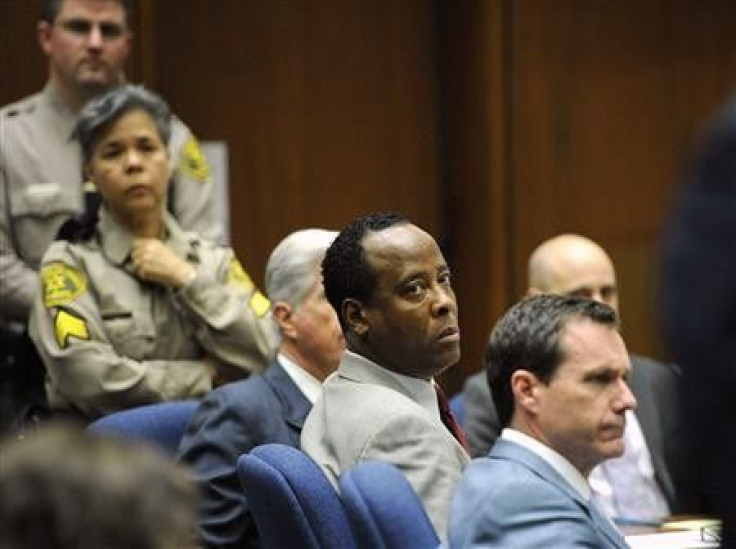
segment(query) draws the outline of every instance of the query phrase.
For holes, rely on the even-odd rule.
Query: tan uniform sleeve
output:
[[[244,372],[250,373],[264,371],[275,348],[270,317],[270,304],[267,299],[254,285],[229,248],[209,249],[197,269],[197,274],[192,283],[176,293],[177,300],[194,316],[198,323],[196,334],[198,341],[211,355],[224,363],[222,372],[228,380],[243,377]]]
[[[175,168],[170,190],[171,210],[178,223],[184,230],[197,233],[214,242],[222,241],[223,229],[221,225],[216,219],[213,199],[214,185],[208,163],[202,152],[196,139],[187,127],[175,117],[172,124],[172,133],[170,141],[170,149]]]
[[[155,402],[199,397],[211,389],[211,372],[202,360],[163,360],[137,361],[117,354],[106,334],[98,306],[93,295],[82,283],[62,280],[63,291],[58,295],[47,293],[48,281],[42,281],[42,290],[37,293],[31,313],[29,332],[46,366],[49,378],[51,406],[58,407],[57,398],[62,400],[62,406],[69,404],[93,418],[118,410]],[[81,266],[65,241],[53,244],[44,258],[44,265],[53,263],[83,274]]]
[[[6,179],[5,154],[3,137],[5,130],[2,118],[0,118],[0,316],[26,323],[38,285],[38,274],[18,256],[13,241],[11,222],[8,184],[11,183]]]

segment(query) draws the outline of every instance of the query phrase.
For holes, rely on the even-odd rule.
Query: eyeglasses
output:
[[[95,26],[97,26],[101,35],[104,40],[113,40],[122,36],[126,30],[124,25],[112,22],[105,22],[95,23],[86,19],[69,19],[58,22],[57,24],[67,31],[80,37],[85,37],[89,35]]]

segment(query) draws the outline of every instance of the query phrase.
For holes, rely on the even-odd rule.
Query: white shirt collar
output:
[[[277,359],[279,363],[312,405],[322,395],[322,383],[283,354],[277,353]]]
[[[583,475],[563,456],[548,446],[529,436],[517,430],[509,428],[504,428],[501,434],[501,438],[511,441],[520,445],[537,455],[549,464],[556,472],[582,496],[585,501],[589,501],[591,496],[591,489]]]
[[[429,413],[434,418],[441,422],[434,379],[429,381],[422,379],[404,375],[388,369],[384,368],[363,356],[355,353],[349,350],[344,351],[358,360],[366,362],[374,367],[379,368],[393,378],[406,390],[410,397]]]

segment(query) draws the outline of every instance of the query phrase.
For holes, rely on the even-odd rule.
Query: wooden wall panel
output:
[[[459,391],[465,377],[481,368],[483,351],[493,322],[506,308],[511,299],[509,295],[511,281],[507,267],[513,243],[508,237],[507,228],[511,215],[506,139],[509,118],[506,114],[509,97],[505,75],[509,54],[504,24],[508,13],[507,6],[500,0],[469,0],[462,2],[444,2],[441,8],[443,45],[442,70],[443,107],[442,111],[444,147],[443,156],[446,194],[445,217],[448,233],[447,254],[454,271],[454,280],[459,306],[462,348],[461,362],[444,375],[449,392]]]
[[[201,138],[227,140],[230,151],[232,233],[235,247],[259,280],[268,253],[281,237],[297,228],[315,225],[338,228],[357,215],[379,209],[399,209],[435,234],[442,229],[440,215],[438,97],[436,70],[436,18],[432,3],[422,1],[382,2],[355,0],[270,2],[227,0],[213,2],[195,1],[156,4],[154,28],[157,54],[156,85]]]
[[[0,106],[10,103],[38,90],[44,85],[46,78],[45,58],[41,52],[36,37],[36,25],[41,12],[42,0],[0,0]]]
[[[626,338],[633,350],[658,355],[651,300],[654,293],[657,237],[673,185],[694,138],[707,117],[731,95],[736,78],[736,3],[729,0],[434,0],[177,0],[137,0],[131,20],[136,36],[128,75],[160,91],[201,139],[225,139],[230,147],[232,231],[235,247],[259,283],[267,254],[288,231],[311,224],[337,228],[361,212],[384,208],[401,210],[438,236],[454,269],[463,331],[463,360],[445,379],[451,392],[459,388],[464,376],[478,369],[487,334],[496,319],[525,289],[526,256],[538,242],[560,231],[580,231],[600,241],[611,253],[619,271]],[[0,0],[0,104],[39,90],[45,81],[46,63],[36,44],[35,27],[41,0]]]
[[[607,247],[616,262],[622,290],[622,309],[630,348],[645,353],[659,353],[652,314],[657,237],[668,205],[672,187],[690,147],[695,129],[730,94],[735,80],[736,45],[734,3],[717,0],[704,1],[664,0],[606,2],[525,0],[513,3],[512,32],[513,66],[510,75],[513,85],[512,137],[509,145],[513,167],[513,207],[511,235],[515,242],[512,276],[518,291],[524,290],[527,255],[540,241],[556,233],[571,231],[587,234]]]

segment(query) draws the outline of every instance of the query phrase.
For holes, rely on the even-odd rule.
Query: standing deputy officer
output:
[[[129,54],[132,35],[128,26],[129,0],[47,0],[37,30],[39,44],[48,59],[48,82],[42,91],[0,110],[0,274],[0,430],[13,414],[33,396],[33,385],[41,387],[42,372],[32,370],[32,357],[24,343],[23,333],[38,285],[37,272],[41,258],[65,220],[84,211],[83,184],[79,146],[71,136],[79,109],[91,98],[125,81],[123,68]],[[184,229],[197,231],[213,239],[220,238],[221,230],[214,218],[211,198],[212,190],[209,169],[193,135],[185,125],[174,118],[169,149],[175,168],[168,201],[170,210]]]
[[[229,248],[222,247],[193,233],[184,232],[165,207],[172,167],[166,144],[170,134],[171,115],[166,104],[155,95],[137,86],[123,85],[92,100],[82,109],[76,129],[83,155],[85,173],[98,187],[102,200],[98,221],[83,225],[75,241],[55,241],[44,256],[40,270],[41,290],[37,293],[28,329],[48,370],[47,395],[51,408],[80,414],[90,419],[118,410],[149,403],[202,396],[218,382],[236,379],[265,368],[272,345],[267,314],[270,303],[255,287]]]

